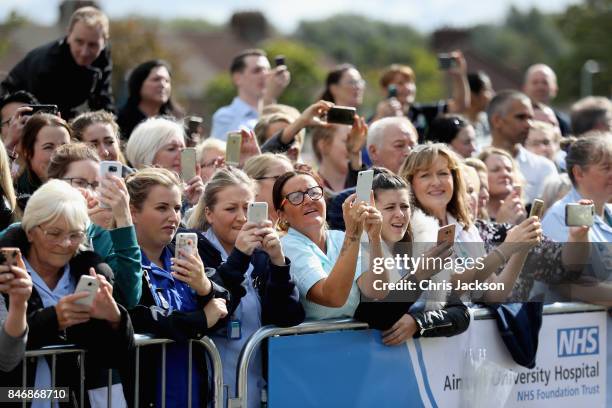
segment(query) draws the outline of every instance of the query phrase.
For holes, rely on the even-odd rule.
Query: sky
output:
[[[136,14],[161,18],[185,17],[190,18],[202,18],[218,24],[226,23],[233,12],[241,10],[261,10],[273,25],[284,33],[291,33],[297,26],[301,20],[317,20],[342,12],[358,13],[387,22],[409,24],[423,32],[429,32],[443,26],[460,27],[470,26],[479,23],[493,23],[502,21],[510,6],[514,5],[521,10],[527,10],[537,5],[540,10],[547,12],[563,11],[569,4],[579,3],[580,0],[393,0],[302,0],[296,1],[260,0],[152,0],[97,0],[105,12],[112,18]],[[57,21],[59,0],[0,0],[0,19],[4,19],[12,9],[41,24],[53,24]]]

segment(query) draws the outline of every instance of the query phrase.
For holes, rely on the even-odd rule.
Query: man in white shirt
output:
[[[492,146],[508,151],[515,159],[526,182],[524,188],[526,199],[530,202],[541,195],[544,186],[543,181],[549,176],[558,174],[553,162],[541,156],[536,155],[528,151],[522,145],[528,134],[534,114],[530,98],[518,91],[508,90],[499,92],[491,101],[487,110],[488,118],[492,135]]]
[[[249,49],[243,51],[233,59],[230,69],[232,80],[237,89],[237,95],[233,100],[231,104],[220,108],[214,113],[212,121],[211,137],[226,141],[228,132],[244,129],[252,130],[259,119],[259,115],[263,106],[274,103],[290,82],[290,75],[285,65],[281,65],[271,69],[265,51],[257,49]]]

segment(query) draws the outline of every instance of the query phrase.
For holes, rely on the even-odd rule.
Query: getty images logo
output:
[[[557,329],[557,347],[558,357],[566,357],[584,355],[599,354],[599,328],[595,326],[593,327],[582,327],[562,329]]]

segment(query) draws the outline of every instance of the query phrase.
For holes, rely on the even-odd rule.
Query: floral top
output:
[[[527,301],[535,280],[550,283],[556,283],[565,282],[577,279],[580,275],[582,271],[570,271],[566,270],[562,263],[562,243],[554,242],[544,235],[541,243],[530,250],[522,270],[516,281],[508,300],[511,301]],[[484,242],[487,253],[491,251],[505,240],[508,230],[513,226],[509,224],[502,224],[478,219],[475,223],[481,237]],[[500,273],[503,266],[496,272]]]

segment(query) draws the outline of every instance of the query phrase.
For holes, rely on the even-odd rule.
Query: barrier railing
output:
[[[188,406],[192,406],[192,391],[193,387],[192,368],[193,345],[196,344],[205,349],[211,361],[213,382],[212,397],[213,407],[218,408],[223,407],[223,374],[221,358],[218,349],[212,340],[206,337],[196,340],[190,340],[188,347]],[[85,378],[86,351],[70,345],[50,346],[37,350],[27,351],[24,356],[22,374],[22,384],[23,388],[27,387],[27,359],[40,357],[51,356],[51,386],[55,388],[56,372],[56,360],[58,355],[67,354],[80,354],[79,374],[80,390],[80,406],[84,406],[85,390],[84,384]],[[134,406],[139,406],[140,398],[139,392],[140,372],[140,348],[153,345],[162,345],[161,365],[162,407],[165,407],[166,383],[166,347],[175,341],[168,339],[156,338],[143,334],[135,334],[134,340],[136,345],[135,356],[134,401]],[[112,391],[113,369],[108,369],[107,396],[107,407],[112,408]],[[22,406],[26,406],[27,402],[24,400]]]
[[[228,398],[228,408],[245,408],[245,404],[248,388],[248,370],[251,359],[262,341],[270,337],[286,335],[295,335],[311,333],[347,330],[368,329],[368,324],[349,319],[342,319],[338,320],[329,320],[306,322],[300,325],[292,327],[284,328],[273,326],[266,326],[261,328],[257,331],[248,339],[240,353],[236,374],[236,385],[235,396],[232,398]],[[554,303],[546,306],[545,304],[543,314],[550,314],[573,313],[600,311],[606,309],[600,306],[578,303]],[[476,320],[491,319],[493,318],[492,312],[485,308],[473,308],[472,315]]]

